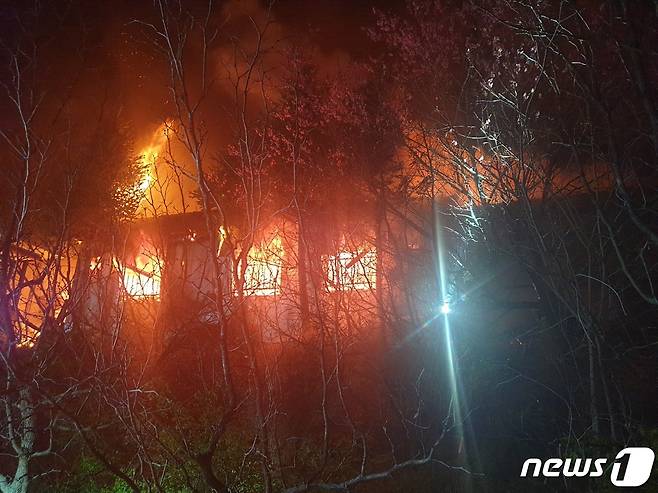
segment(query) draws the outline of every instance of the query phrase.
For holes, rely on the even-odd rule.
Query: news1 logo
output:
[[[520,477],[526,477],[533,466],[531,477],[542,477],[601,477],[604,473],[604,467],[607,462],[607,458],[600,458],[596,459],[588,458],[583,459],[579,458],[571,459],[550,458],[543,462],[538,458],[530,458],[525,461],[522,467]],[[655,455],[651,448],[643,447],[629,447],[620,451],[616,456],[611,468],[610,480],[614,486],[625,487],[635,487],[644,485],[650,477]]]

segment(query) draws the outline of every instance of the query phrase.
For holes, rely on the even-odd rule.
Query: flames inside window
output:
[[[342,251],[334,255],[326,257],[326,265],[327,289],[330,291],[345,290],[367,290],[376,288],[376,277],[377,257],[376,250],[372,248],[364,248],[355,252],[349,251]]]
[[[280,294],[281,288],[283,251],[282,242],[280,236],[275,236],[268,242],[266,242],[257,247],[255,246],[250,249],[247,260],[247,265],[244,274],[244,281],[243,288],[245,296],[272,296]]]
[[[143,243],[134,258],[117,267],[122,275],[123,286],[127,294],[133,298],[159,298],[160,294],[161,281],[162,261],[157,255],[155,249],[149,243]]]
[[[15,250],[16,255],[11,257],[16,267],[14,278],[11,283],[11,288],[12,295],[9,300],[15,336],[19,347],[33,347],[37,340],[42,330],[47,323],[53,323],[59,318],[65,303],[69,297],[69,288],[72,274],[75,270],[75,261],[68,252],[62,255],[58,255],[53,258],[51,252],[44,249],[28,245],[23,245]]]

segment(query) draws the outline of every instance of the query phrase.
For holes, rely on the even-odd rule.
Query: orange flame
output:
[[[161,195],[161,190],[154,190],[153,188],[157,181],[159,160],[167,144],[171,125],[168,121],[159,126],[152,136],[148,145],[143,148],[139,155],[139,163],[142,169],[142,174],[135,186],[143,194],[139,206],[139,210],[146,215],[148,210],[154,205],[154,192],[159,192]]]
[[[159,298],[160,294],[163,263],[162,259],[159,258],[155,249],[148,241],[144,240],[140,246],[138,251],[134,258],[133,262],[122,265],[115,260],[115,265],[117,269],[122,275],[123,286],[127,294],[131,297],[136,299],[141,298]]]
[[[247,257],[247,264],[244,275],[244,293],[247,297],[251,295],[258,296],[272,296],[280,294],[281,289],[283,250],[283,244],[280,236],[276,235],[270,241],[251,248]]]

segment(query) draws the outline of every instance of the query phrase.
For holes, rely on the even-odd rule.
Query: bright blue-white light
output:
[[[449,314],[451,311],[450,305],[448,301],[444,302],[443,303],[440,308],[440,312],[445,315]]]

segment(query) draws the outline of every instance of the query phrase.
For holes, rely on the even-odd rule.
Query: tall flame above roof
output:
[[[142,195],[137,213],[141,217],[153,217],[172,214],[177,214],[199,210],[198,204],[189,196],[196,188],[193,169],[188,163],[187,154],[177,139],[175,126],[172,121],[168,120],[158,126],[149,139],[139,151],[138,158],[141,170],[141,175],[135,186]]]

